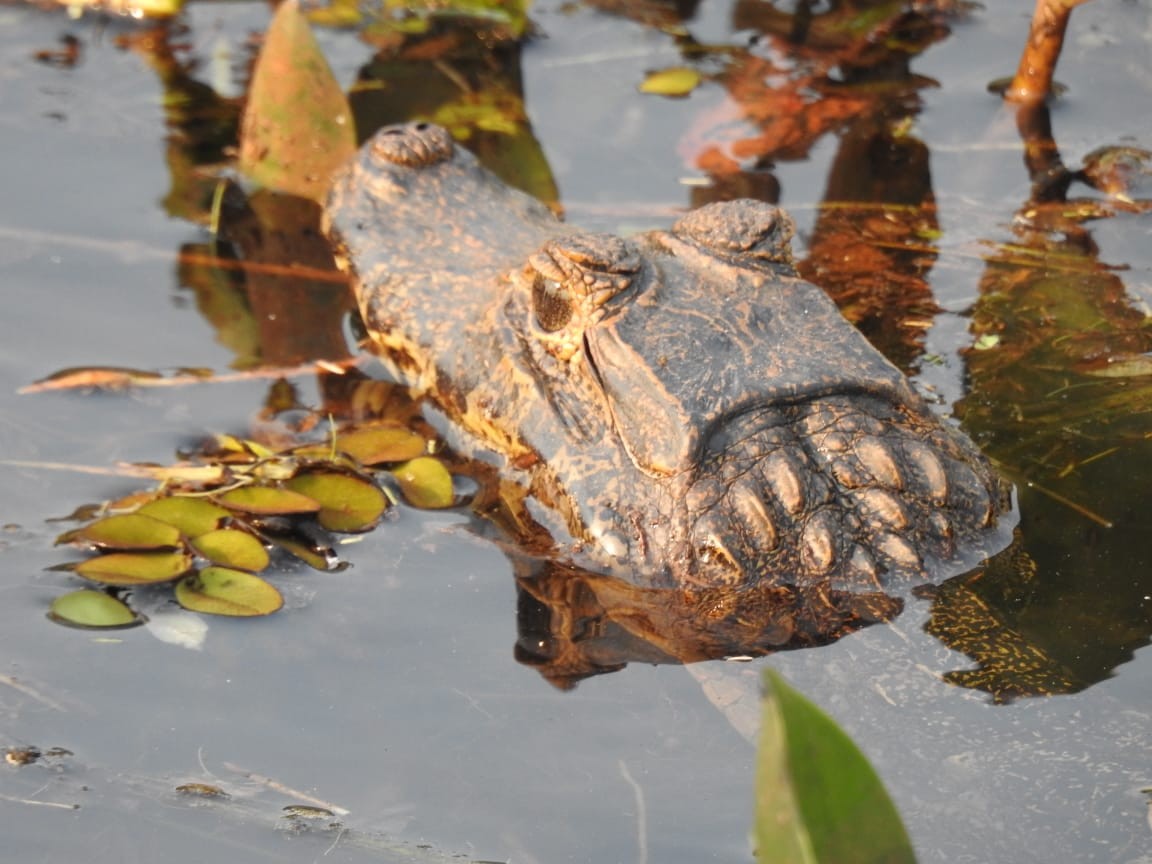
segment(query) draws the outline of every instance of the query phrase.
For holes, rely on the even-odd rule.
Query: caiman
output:
[[[749,200],[713,204],[683,216],[670,228],[629,237],[585,232],[562,222],[543,204],[505,185],[438,126],[418,122],[380,130],[335,180],[324,222],[342,267],[351,275],[366,329],[398,379],[426,396],[454,448],[496,465],[503,479],[523,492],[527,512],[554,537],[553,557],[584,570],[620,577],[635,585],[696,592],[773,587],[822,598],[944,578],[1003,545],[1010,490],[964,434],[936,417],[906,379],[847,322],[822,290],[796,276],[791,249],[793,222],[780,208]]]

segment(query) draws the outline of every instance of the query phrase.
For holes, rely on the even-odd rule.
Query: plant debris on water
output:
[[[386,421],[347,427],[348,449],[341,429],[323,443],[307,442],[273,450],[257,442],[228,435],[218,436],[190,459],[170,467],[161,485],[96,508],[97,518],[60,535],[57,542],[88,551],[89,557],[57,566],[103,588],[85,589],[56,598],[48,614],[51,620],[78,628],[124,628],[143,622],[119,591],[135,586],[173,583],[175,600],[186,609],[209,614],[246,617],[272,614],[284,605],[279,590],[262,576],[276,560],[269,550],[278,550],[322,572],[341,568],[342,563],[328,544],[316,540],[317,533],[358,534],[375,528],[393,503],[379,481],[384,476],[402,491],[406,501],[414,507],[441,508],[459,505],[449,470],[438,457],[427,455],[431,443],[417,431]],[[206,482],[198,469],[206,465],[220,469]]]

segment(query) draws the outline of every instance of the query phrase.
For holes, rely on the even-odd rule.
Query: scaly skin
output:
[[[823,292],[795,276],[789,243],[793,224],[781,210],[752,200],[713,205],[681,218],[672,229],[632,237],[582,233],[557,221],[543,205],[505,186],[434,125],[414,124],[378,132],[334,185],[325,225],[354,284],[367,328],[401,380],[429,397],[454,431],[454,446],[491,462],[528,492],[532,517],[550,530],[560,559],[642,585],[689,589],[789,585],[805,591],[872,591],[899,581],[941,578],[1004,544],[1008,490],[969,441],[932,415],[904,378],[848,324]]]

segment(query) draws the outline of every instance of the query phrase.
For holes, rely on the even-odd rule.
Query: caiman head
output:
[[[627,238],[579,231],[558,221],[541,204],[499,182],[437,126],[415,124],[381,130],[336,183],[325,218],[344,264],[353,275],[366,326],[400,376],[430,396],[457,446],[473,454],[492,454],[526,494],[528,514],[551,530],[561,557],[644,584],[706,588],[767,583],[821,590],[873,590],[893,580],[943,577],[1004,544],[1008,490],[967,438],[935,417],[902,376],[845,320],[823,291],[796,276],[790,246],[794,225],[781,209],[751,200],[712,205],[684,216],[670,229]]]

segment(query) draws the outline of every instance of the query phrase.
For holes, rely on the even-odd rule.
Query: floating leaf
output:
[[[996,334],[986,333],[981,335],[977,338],[972,346],[974,350],[981,351],[985,351],[997,347],[1000,343],[1000,337]]]
[[[68,626],[85,629],[124,629],[144,623],[144,619],[136,614],[123,602],[103,592],[87,589],[83,589],[58,597],[51,605],[48,616],[53,621]]]
[[[228,491],[218,497],[217,501],[232,510],[259,515],[283,515],[313,513],[321,510],[321,505],[316,501],[292,490],[277,487],[261,486],[247,486]]]
[[[426,452],[427,443],[424,437],[415,431],[400,426],[375,426],[341,434],[336,438],[336,449],[351,456],[364,465],[375,465],[383,463],[407,461],[422,455]]]
[[[157,499],[141,506],[137,512],[165,522],[176,527],[186,537],[193,538],[218,528],[230,515],[229,511],[205,499],[179,496],[171,496]]]
[[[118,552],[98,556],[81,562],[72,568],[74,572],[86,579],[114,586],[124,586],[161,583],[171,581],[186,573],[192,566],[192,555],[182,552],[161,553],[157,552],[144,552],[136,553]]]
[[[284,600],[276,588],[258,576],[222,567],[208,567],[183,579],[176,585],[175,596],[180,605],[189,610],[209,614],[239,617],[252,617],[270,614],[280,609]]]
[[[319,524],[328,530],[342,532],[356,532],[367,531],[376,524],[387,507],[388,501],[381,489],[372,481],[354,475],[331,472],[302,473],[286,484],[292,489],[320,502],[322,507],[318,515]]]
[[[413,506],[425,509],[440,509],[452,506],[455,502],[451,475],[439,460],[431,457],[423,456],[397,466],[392,472],[398,482],[406,500]]]
[[[202,556],[215,564],[247,571],[259,571],[265,569],[270,563],[269,555],[263,544],[254,536],[240,529],[219,529],[201,535],[191,541],[192,547]]]
[[[690,67],[670,67],[665,69],[650,72],[639,86],[640,92],[675,98],[682,98],[687,96],[701,83],[702,77],[698,71]]]
[[[72,542],[84,542],[100,548],[127,550],[142,550],[177,549],[181,544],[181,532],[173,525],[147,515],[136,513],[106,517],[65,535]]]
[[[790,686],[773,669],[764,670],[763,721],[757,758],[755,831],[758,861],[764,864],[831,864],[835,862],[915,862],[914,854],[899,815],[871,766],[846,734],[828,716]]]
[[[270,532],[265,530],[264,535],[269,542],[299,559],[314,569],[324,572],[337,572],[348,568],[348,563],[340,560],[337,554],[331,547],[317,543],[302,535]]]
[[[308,24],[295,1],[280,4],[267,31],[250,86],[240,141],[239,168],[250,178],[267,188],[323,203],[332,173],[352,157],[356,147],[352,115],[346,98],[318,46]]]

